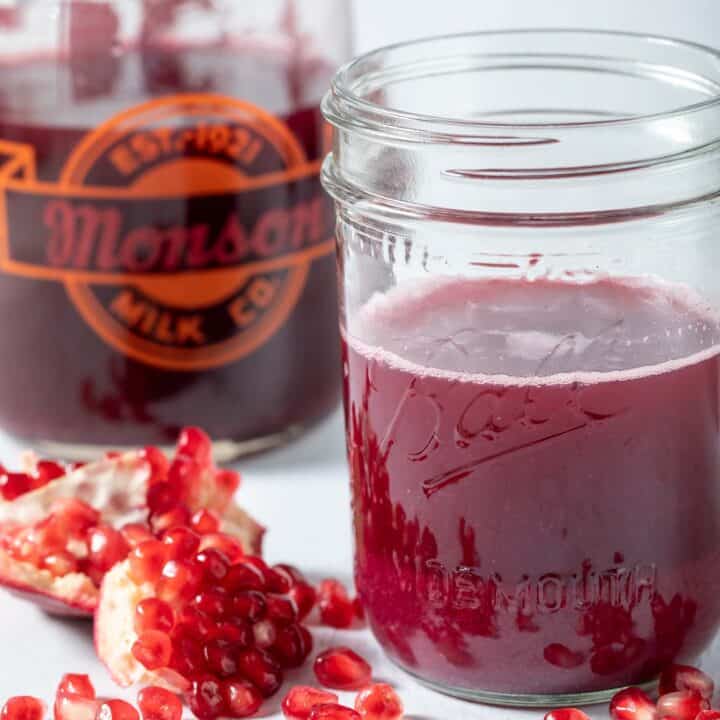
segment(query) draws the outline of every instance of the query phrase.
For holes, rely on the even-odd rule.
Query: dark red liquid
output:
[[[127,445],[171,442],[181,425],[199,424],[218,440],[243,441],[272,435],[320,418],[334,407],[339,393],[335,259],[328,255],[314,261],[297,304],[283,326],[254,352],[230,364],[194,371],[176,371],[134,360],[103,341],[79,315],[62,283],[0,274],[0,319],[4,336],[0,348],[0,427],[30,441],[48,440],[72,444]],[[87,132],[116,113],[154,98],[183,93],[213,93],[250,102],[278,116],[297,136],[310,162],[321,156],[323,122],[316,103],[332,69],[315,64],[305,69],[295,59],[256,49],[146,47],[116,57],[103,33],[112,32],[112,20],[100,14],[97,31],[83,30],[70,56],[59,61],[34,60],[0,67],[0,138],[34,146],[39,180],[55,182],[74,147]]]
[[[469,281],[440,284],[421,292],[376,297],[353,319],[345,352],[349,449],[353,481],[357,582],[375,633],[391,657],[422,678],[449,688],[512,694],[548,694],[593,691],[649,681],[670,660],[692,658],[709,643],[720,621],[720,469],[718,324],[710,315],[675,288],[601,280],[587,285],[545,281]]]

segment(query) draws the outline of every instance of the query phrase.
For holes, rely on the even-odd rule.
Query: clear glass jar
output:
[[[324,184],[337,201],[346,413],[353,493],[357,585],[376,636],[390,657],[419,680],[444,692],[489,703],[554,706],[603,700],[621,686],[649,683],[669,662],[693,660],[711,641],[720,622],[720,283],[720,55],[710,49],[666,39],[614,33],[533,31],[465,35],[420,41],[376,51],[343,68],[324,104],[325,115],[337,129],[334,151],[324,167]]]
[[[217,440],[220,459],[280,443],[334,409],[340,390],[332,203],[320,188],[319,171],[329,134],[318,107],[333,72],[351,53],[349,3],[341,0],[27,0],[0,16],[0,121],[1,199],[0,317],[4,334],[0,359],[0,427],[50,453],[82,458],[109,447],[172,442],[180,425],[200,424]]]

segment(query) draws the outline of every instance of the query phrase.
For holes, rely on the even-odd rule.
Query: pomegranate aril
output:
[[[139,544],[129,555],[129,575],[132,581],[138,585],[148,582],[156,582],[160,577],[166,560],[167,552],[167,547],[157,540],[152,540]]]
[[[711,709],[709,710],[703,710],[697,715],[695,720],[720,720],[720,711]]]
[[[184,504],[180,504],[164,513],[153,515],[151,521],[153,530],[155,534],[160,535],[169,530],[176,527],[183,527],[188,525],[190,517],[190,511]]]
[[[255,623],[252,628],[253,634],[254,645],[263,650],[267,650],[275,644],[277,637],[277,631],[276,627],[272,621],[267,619]]]
[[[197,718],[201,720],[212,720],[224,714],[225,708],[225,703],[221,683],[218,679],[208,676],[193,679],[191,688],[188,694],[187,699],[190,708]]]
[[[185,499],[191,497],[193,486],[200,471],[200,467],[195,460],[189,457],[179,456],[174,458],[168,470],[167,481],[177,489],[181,496]]]
[[[17,696],[9,699],[4,705],[0,711],[0,720],[44,720],[45,710],[44,702],[34,697],[28,696]]]
[[[364,605],[360,599],[356,597],[353,601],[353,608],[356,619],[361,622],[365,622],[365,616],[366,618]]]
[[[157,596],[164,601],[172,603],[189,599],[198,593],[203,584],[203,572],[201,568],[192,564],[175,561],[169,561],[163,566],[160,580],[157,586]]]
[[[63,694],[67,694],[74,695],[88,699],[94,699],[96,695],[94,687],[91,682],[88,675],[82,674],[65,674],[62,679],[57,691],[58,695]]]
[[[656,709],[655,705],[646,693],[639,688],[635,687],[630,687],[616,694],[612,699],[610,705],[610,714],[613,720],[655,720],[656,716]]]
[[[263,697],[269,697],[276,693],[282,683],[282,671],[272,657],[264,651],[257,649],[249,649],[241,652],[238,657],[238,664],[241,675],[255,686]]]
[[[312,635],[306,628],[300,625],[293,624],[279,629],[275,643],[272,648],[272,654],[283,668],[291,669],[301,667],[312,651],[313,645]]]
[[[183,637],[174,639],[173,648],[173,654],[170,661],[170,667],[185,677],[190,677],[207,671],[207,665],[202,644],[196,639],[189,637]]]
[[[257,622],[265,616],[267,604],[264,594],[256,591],[247,591],[236,594],[232,599],[233,614],[237,617],[245,619],[252,623]]]
[[[87,535],[88,557],[92,565],[102,572],[107,572],[118,563],[124,560],[130,551],[130,547],[120,532],[107,525],[101,525],[89,530]]]
[[[86,503],[74,498],[62,498],[55,501],[51,507],[51,514],[57,518],[62,533],[65,538],[70,537],[84,538],[89,529],[99,524],[101,516],[99,511]]]
[[[307,720],[313,707],[324,704],[339,704],[339,697],[333,693],[307,686],[296,686],[291,689],[282,701],[282,709],[283,715],[291,720]]]
[[[171,510],[180,504],[181,499],[180,494],[177,488],[167,482],[160,482],[149,487],[146,500],[148,509],[152,515],[160,515]]]
[[[3,471],[0,477],[0,493],[5,501],[12,501],[32,490],[33,486],[32,478],[24,473],[14,473]]]
[[[138,705],[142,714],[143,720],[181,720],[183,708],[181,700],[174,694],[165,689],[159,687],[151,686],[141,690],[138,695]]]
[[[549,712],[544,716],[544,720],[590,720],[589,716],[582,711],[576,708],[561,708]]]
[[[262,696],[255,687],[248,683],[233,680],[223,683],[223,693],[226,715],[232,718],[240,718],[249,717],[255,714],[262,704],[263,700]]]
[[[149,446],[140,451],[140,457],[150,466],[150,485],[157,484],[166,480],[169,466],[169,461],[163,452],[158,448],[153,446]]]
[[[300,582],[293,586],[288,593],[288,597],[292,599],[298,609],[298,616],[300,620],[305,619],[312,611],[315,606],[317,598],[317,594],[315,588],[307,582]]]
[[[157,631],[168,633],[174,626],[175,622],[173,610],[170,605],[156,598],[148,598],[143,600],[136,606],[134,624],[135,631],[139,634],[149,631]]]
[[[155,670],[169,666],[172,654],[172,644],[168,635],[159,631],[153,630],[142,633],[132,647],[132,653],[136,660],[149,670]]]
[[[265,586],[264,580],[260,572],[252,566],[240,561],[230,567],[227,574],[223,580],[223,587],[230,593],[235,593],[243,591],[263,591]]]
[[[381,683],[368,686],[359,693],[355,702],[355,709],[364,720],[402,720],[404,713],[404,706],[399,696],[390,685]]]
[[[212,618],[222,618],[231,614],[232,610],[232,602],[231,598],[216,592],[201,592],[192,599],[192,606],[198,611]]]
[[[234,538],[223,533],[211,533],[202,536],[200,546],[201,551],[210,549],[218,551],[226,557],[232,565],[244,557],[244,552],[241,543]]]
[[[232,621],[224,622],[217,625],[216,630],[216,637],[222,639],[231,644],[242,647],[247,647],[251,645],[253,637],[251,625],[245,621],[239,618],[233,618]]]
[[[189,427],[182,430],[178,439],[176,450],[177,455],[191,458],[202,465],[210,464],[212,449],[212,444],[208,435],[202,429],[195,427]]]
[[[360,714],[354,710],[334,703],[332,704],[323,704],[315,706],[311,711],[307,720],[362,720]]]
[[[227,496],[231,496],[239,489],[241,482],[241,478],[238,472],[232,470],[218,469],[215,474],[215,482],[218,487],[218,490]]]
[[[356,614],[353,605],[344,586],[338,580],[325,580],[318,586],[317,600],[322,622],[328,626],[340,629],[349,628],[352,624]]]
[[[121,700],[104,700],[99,702],[95,720],[141,720],[138,711],[130,704]]]
[[[205,646],[204,651],[208,669],[219,677],[226,678],[236,675],[238,671],[237,650],[230,644],[222,640],[210,641]]]
[[[201,535],[205,535],[218,532],[220,528],[220,522],[217,516],[207,509],[201,509],[191,516],[190,524],[191,528],[197,533]]]
[[[710,676],[695,667],[675,664],[670,666],[663,671],[659,680],[659,696],[678,691],[687,690],[696,692],[702,697],[708,700],[712,698],[714,691],[714,682]]]
[[[372,672],[370,665],[359,655],[347,647],[339,647],[327,650],[317,657],[314,664],[314,672],[321,685],[338,690],[357,690],[370,683]]]
[[[704,710],[709,709],[709,702],[693,691],[683,690],[662,695],[657,702],[657,718],[661,719],[665,718],[673,720],[694,720],[699,713]]]
[[[198,550],[200,545],[200,537],[190,529],[182,527],[175,527],[166,531],[163,536],[163,543],[168,546],[168,559],[177,560],[186,560],[193,556]]]
[[[83,697],[79,695],[68,693],[58,693],[54,707],[54,716],[55,720],[95,720],[100,701],[90,698]]]
[[[45,556],[42,562],[42,568],[46,569],[55,577],[63,577],[72,573],[78,572],[78,562],[76,557],[67,551],[58,551]]]
[[[147,526],[140,523],[131,523],[123,526],[120,531],[128,545],[132,549],[147,541],[154,540],[154,537]]]
[[[280,595],[268,594],[266,597],[266,610],[267,616],[277,623],[281,625],[291,624],[297,621],[299,616],[298,610],[293,600],[285,596]]]
[[[41,487],[52,481],[64,476],[67,472],[64,466],[54,461],[46,460],[42,460],[37,463],[34,474],[34,488]]]
[[[274,571],[285,578],[288,589],[299,583],[306,582],[306,579],[302,572],[295,566],[287,564],[278,564],[271,567]]]
[[[217,550],[211,548],[202,551],[196,554],[193,561],[195,565],[202,569],[205,575],[207,581],[214,584],[218,583],[227,575],[230,565],[229,561],[222,553]]]

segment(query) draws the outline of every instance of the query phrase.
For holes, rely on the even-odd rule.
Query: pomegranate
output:
[[[269,567],[260,557],[243,555],[231,558],[213,547],[204,549],[199,536],[190,530],[172,536],[178,543],[154,539],[139,543],[124,562],[115,566],[104,578],[95,623],[96,649],[119,685],[149,684],[184,694],[193,713],[202,720],[220,717],[245,717],[255,712],[263,699],[276,693],[282,684],[284,670],[300,666],[312,651],[312,636],[300,623],[298,610],[288,593],[291,588],[280,569]],[[299,573],[291,583],[306,582]]]
[[[317,657],[314,664],[314,671],[319,683],[325,687],[340,690],[357,690],[370,683],[372,672],[371,666],[359,655],[347,647],[339,647],[327,650]]]
[[[45,710],[45,706],[39,699],[28,696],[17,696],[9,699],[5,704],[0,711],[0,720],[44,720]]]
[[[663,671],[660,677],[659,684],[659,695],[661,696],[678,691],[690,690],[697,693],[706,700],[710,700],[714,692],[714,682],[708,675],[695,667],[684,665],[671,665]]]
[[[0,585],[56,614],[90,616],[97,606],[100,585],[105,574],[141,543],[170,529],[174,532],[163,539],[180,553],[195,551],[181,545],[182,531],[173,526],[194,523],[203,532],[216,532],[204,535],[202,541],[210,545],[222,529],[226,551],[234,547],[236,553],[260,551],[263,529],[231,500],[240,482],[237,473],[217,469],[212,463],[209,452],[210,440],[201,430],[190,428],[181,434],[175,456],[171,461],[156,447],[122,455],[112,454],[98,462],[73,468],[35,459],[32,454],[25,454],[23,473],[28,482],[11,481],[12,491],[7,491],[9,473],[0,467],[0,490],[4,499],[0,500]],[[187,527],[184,538],[198,536]]]
[[[375,684],[367,687],[358,694],[355,703],[355,709],[364,720],[402,720],[404,713],[404,707],[400,698],[393,688],[387,684]]]
[[[656,720],[656,709],[655,705],[646,693],[639,688],[635,687],[630,687],[616,694],[611,701],[610,706],[610,714],[613,720]]]
[[[688,690],[683,690],[662,695],[657,702],[657,717],[661,720],[665,719],[672,720],[695,720],[696,716],[702,711],[710,708],[709,702],[701,697],[698,693]]]
[[[307,686],[297,686],[292,688],[282,701],[282,709],[284,717],[294,720],[307,720],[311,711],[315,706],[325,704],[339,704],[339,697],[333,693]]]
[[[362,720],[361,716],[355,710],[336,704],[322,704],[314,707],[308,716],[309,720]]]

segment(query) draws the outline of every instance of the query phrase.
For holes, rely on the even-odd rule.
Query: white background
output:
[[[269,560],[296,563],[317,579],[330,574],[351,581],[351,553],[348,491],[340,416],[334,418],[289,448],[239,464],[246,479],[240,500],[269,528],[266,549]],[[720,0],[441,0],[356,0],[357,50],[366,50],[384,43],[435,33],[511,27],[546,26],[582,26],[596,28],[615,28],[674,35],[720,46]],[[62,672],[90,672],[101,693],[120,695],[93,654],[89,624],[52,621],[34,609],[0,594],[0,701],[9,695],[33,693],[49,700]],[[419,720],[528,719],[542,717],[539,711],[492,710],[447,699],[420,688],[381,659],[379,650],[367,632],[338,633],[319,631],[318,648],[346,642],[364,653],[375,664],[377,678],[395,683],[406,700],[408,718]],[[0,437],[0,460],[6,463],[18,448]],[[277,718],[278,697],[265,708],[265,717]],[[720,669],[720,661],[707,657],[704,667]],[[307,673],[292,677],[293,683],[311,680]],[[592,711],[597,718],[607,715],[603,707]],[[126,691],[124,696],[132,700],[135,691]]]

